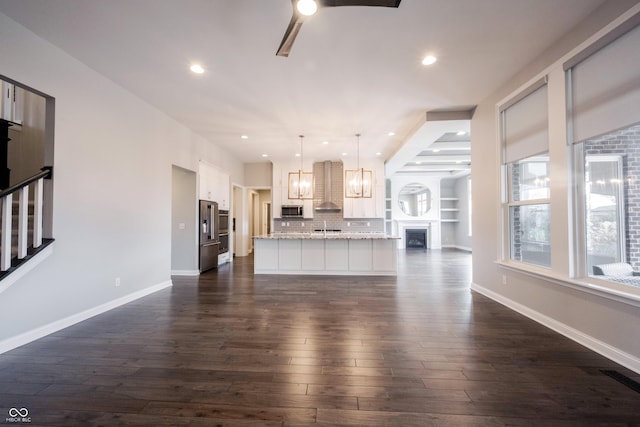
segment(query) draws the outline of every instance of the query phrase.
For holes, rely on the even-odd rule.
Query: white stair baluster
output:
[[[33,223],[34,221],[33,230],[33,247],[36,248],[40,247],[42,243],[43,213],[43,194],[44,178],[39,178],[34,184],[34,212]]]
[[[11,255],[12,211],[12,194],[9,194],[2,199],[2,204],[1,208],[2,212],[2,237],[0,245],[0,271],[7,271],[11,266]]]
[[[17,255],[18,259],[23,259],[27,256],[28,238],[28,203],[29,187],[26,186],[19,190],[18,233],[18,253]]]

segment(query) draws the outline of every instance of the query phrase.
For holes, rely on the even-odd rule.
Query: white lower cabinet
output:
[[[396,240],[372,240],[372,254],[373,270],[377,272],[397,272],[397,261]]]
[[[372,240],[351,240],[349,243],[349,271],[372,271]]]
[[[326,270],[332,272],[348,271],[349,263],[348,264],[349,254],[349,240],[325,240],[325,260]]]
[[[292,274],[333,275],[397,275],[397,259],[396,248],[398,239],[328,239],[256,238],[254,244],[254,274]]]
[[[218,255],[218,265],[220,265],[231,262],[230,261],[230,256],[229,252],[225,252]]]
[[[302,240],[302,271],[310,271],[325,270],[325,240]]]
[[[255,255],[254,260],[254,271],[275,272],[278,268],[278,257],[279,253],[278,249],[279,245],[279,240],[258,239],[254,239],[254,251]]]
[[[302,267],[301,261],[302,259],[302,240],[297,240],[290,239],[286,240],[279,240],[278,251],[278,266],[279,270],[291,270],[300,271]]]

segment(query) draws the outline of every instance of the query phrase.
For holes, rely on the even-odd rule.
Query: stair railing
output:
[[[23,260],[27,257],[29,248],[28,231],[29,184],[34,184],[33,238],[30,247],[39,248],[43,242],[43,211],[44,189],[44,179],[52,178],[52,167],[44,167],[41,172],[19,183],[0,191],[0,212],[2,216],[1,224],[0,259],[0,272],[5,272],[12,267],[12,241],[13,203],[14,193],[18,198],[18,212],[17,257],[18,261]]]

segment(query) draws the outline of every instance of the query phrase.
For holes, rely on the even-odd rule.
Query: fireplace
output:
[[[417,248],[428,249],[428,229],[405,229],[405,248]]]

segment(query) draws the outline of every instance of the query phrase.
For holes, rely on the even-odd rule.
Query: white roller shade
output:
[[[520,95],[515,102],[508,103],[503,109],[502,115],[503,125],[503,136],[505,153],[504,158],[505,163],[511,163],[535,155],[543,153],[548,151],[548,112],[546,80],[542,80],[528,90],[526,95]]]
[[[571,73],[573,136],[573,142],[579,142],[630,126],[640,122],[640,26],[637,26],[571,67]]]

